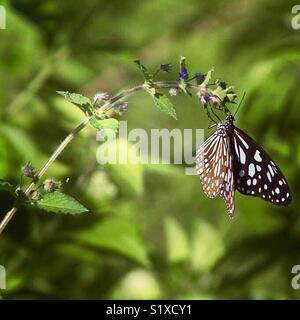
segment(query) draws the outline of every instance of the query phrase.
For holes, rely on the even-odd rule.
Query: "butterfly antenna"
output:
[[[210,129],[218,125],[215,123],[212,124],[211,123],[208,127],[208,129]]]
[[[242,98],[239,103],[236,111],[234,114],[234,118],[238,112],[241,105],[245,97],[246,93],[247,92],[244,92]]]

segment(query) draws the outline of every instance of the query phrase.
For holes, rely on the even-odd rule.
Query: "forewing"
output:
[[[235,184],[236,188],[243,194],[259,197],[274,204],[281,206],[287,206],[291,201],[291,194],[287,182],[278,166],[272,160],[268,155],[256,142],[240,129],[235,127],[232,137],[232,148],[234,151],[234,160],[233,164],[234,168]]]

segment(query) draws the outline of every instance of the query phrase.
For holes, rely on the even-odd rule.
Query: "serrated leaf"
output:
[[[138,66],[143,75],[145,80],[149,82],[150,81],[151,83],[152,79],[152,75],[149,72],[147,68],[139,61],[141,60],[135,60],[134,63],[136,63]]]
[[[68,214],[73,214],[73,215],[82,213],[88,211],[87,209],[76,200],[72,197],[61,192],[57,191],[54,192],[45,194],[41,200],[37,201],[37,207],[38,207],[49,212],[61,213]]]
[[[226,96],[226,89],[225,91],[222,87],[218,86],[217,88],[212,91],[212,93],[213,95],[218,97],[221,100],[219,101],[224,101],[224,100]]]
[[[78,107],[84,112],[89,112],[92,104],[90,99],[80,94],[75,93],[71,93],[67,91],[57,91],[57,93],[61,95],[68,101],[72,103]]]
[[[98,130],[108,129],[112,130],[116,133],[118,132],[119,126],[119,122],[118,120],[114,118],[104,119],[101,120],[96,118],[94,115],[92,118],[91,116],[90,123],[91,125]]]
[[[149,266],[150,264],[146,247],[141,238],[139,230],[136,224],[126,218],[114,217],[105,220],[104,222],[95,225],[91,228],[75,234],[75,238],[86,244],[105,249],[116,251],[128,257],[145,266]]]
[[[158,108],[165,113],[171,116],[175,119],[177,120],[176,112],[171,101],[170,100],[166,95],[160,93],[156,93],[153,95],[152,96],[157,107]]]

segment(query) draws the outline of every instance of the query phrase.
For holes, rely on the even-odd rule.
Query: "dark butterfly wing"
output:
[[[230,217],[234,216],[235,209],[234,202],[234,189],[233,166],[233,161],[230,149],[230,141],[228,136],[222,135],[217,131],[209,137],[200,147],[196,156],[196,165],[198,174],[199,174],[203,189],[207,196],[211,198],[215,197],[219,195],[224,199],[227,205],[227,210]]]
[[[234,150],[234,164],[233,162],[235,181],[235,186],[241,193],[261,198],[274,204],[281,206],[287,206],[291,201],[291,193],[285,178],[279,168],[262,148],[251,138],[239,128],[234,127],[234,130],[231,139],[232,150]]]

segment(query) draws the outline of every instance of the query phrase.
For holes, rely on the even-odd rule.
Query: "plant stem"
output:
[[[79,132],[87,126],[91,118],[90,116],[87,116],[77,127],[72,130],[56,149],[47,161],[39,171],[36,176],[34,180],[28,185],[24,192],[25,196],[29,196],[31,192],[37,183],[43,176],[47,171],[52,164],[59,156],[72,141]],[[145,88],[143,84],[129,89],[124,90],[107,101],[104,105],[100,107],[101,111],[105,113],[111,109],[112,109],[114,103],[123,98],[127,97],[132,94]],[[18,210],[18,206],[16,204],[11,210],[7,212],[0,224],[0,235]],[[156,88],[178,88],[178,83],[175,81],[161,81],[159,82],[154,82],[153,85]],[[188,87],[192,89],[196,89],[199,87],[196,85],[188,84]]]

